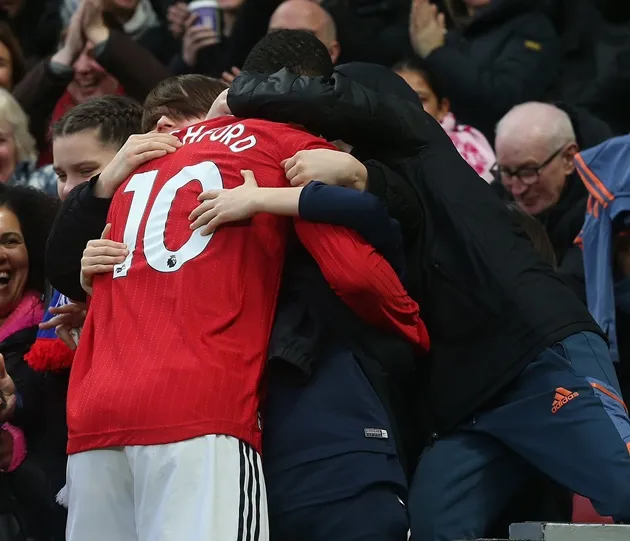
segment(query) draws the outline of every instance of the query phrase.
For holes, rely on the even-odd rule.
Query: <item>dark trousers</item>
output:
[[[407,510],[396,493],[396,487],[383,484],[371,487],[354,496],[325,503],[307,506],[277,515],[270,514],[270,541],[407,541],[409,527],[408,522]],[[334,478],[329,481],[334,484]]]
[[[591,333],[579,333],[542,352],[501,395],[491,408],[479,413],[477,417],[425,451],[420,459],[410,491],[409,508],[413,541],[448,541],[481,537],[502,512],[505,505],[532,474],[538,470],[572,491],[590,499],[599,513],[625,522],[630,519],[630,421],[619,391],[619,384],[605,343],[601,337]]]

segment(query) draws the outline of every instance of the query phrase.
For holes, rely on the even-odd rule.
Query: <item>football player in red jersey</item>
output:
[[[91,308],[72,372],[68,406],[70,436],[68,478],[70,513],[67,539],[99,538],[99,532],[109,539],[267,539],[265,496],[259,458],[260,430],[257,420],[260,377],[276,299],[287,224],[280,218],[264,215],[206,236],[190,231],[188,217],[202,190],[240,185],[240,167],[254,169],[269,187],[287,185],[280,162],[306,148],[331,148],[326,143],[296,128],[257,121],[222,119],[192,126],[178,134],[183,145],[176,153],[140,168],[116,193],[110,211],[111,237],[127,244],[130,252],[112,273],[95,279]],[[391,268],[370,246],[347,230],[295,221],[296,231],[342,299],[371,322],[399,333],[426,347],[426,336],[415,305],[407,296]],[[312,36],[299,32],[300,44],[283,41],[283,46],[303,48]],[[317,58],[310,55],[306,72],[313,73]],[[192,283],[203,293],[191,292]]]

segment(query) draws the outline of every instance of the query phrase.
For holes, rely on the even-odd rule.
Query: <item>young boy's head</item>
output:
[[[143,108],[130,98],[119,96],[106,96],[92,99],[71,109],[53,126],[52,139],[54,168],[58,176],[58,192],[60,199],[64,200],[73,188],[100,173],[113,158],[131,135],[140,133]]]
[[[198,74],[190,74],[167,78],[159,83],[149,94],[145,100],[143,108],[144,112],[142,119],[142,132],[148,132],[154,130],[161,132],[169,132],[187,127],[198,122],[204,121],[207,113],[219,94],[229,86],[222,81]]]
[[[269,33],[254,46],[247,57],[243,66],[243,71],[255,72],[265,74],[272,74],[284,68],[297,75],[313,77],[321,76],[330,77],[333,72],[333,65],[330,54],[323,43],[310,32],[302,30],[278,30]]]

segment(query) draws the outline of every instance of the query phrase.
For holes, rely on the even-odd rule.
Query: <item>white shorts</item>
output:
[[[66,535],[68,541],[268,541],[267,501],[260,457],[250,446],[232,437],[209,435],[177,443],[149,446],[135,446],[89,451],[69,456],[67,471],[67,494],[69,510]]]

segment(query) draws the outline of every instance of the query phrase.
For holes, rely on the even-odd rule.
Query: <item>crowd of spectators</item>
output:
[[[608,337],[623,393],[630,395],[630,210],[616,206],[626,196],[630,179],[630,108],[630,3],[623,0],[407,0],[217,0],[220,15],[216,29],[200,22],[200,16],[179,0],[6,0],[0,4],[0,259],[0,354],[26,405],[0,433],[0,541],[64,539],[65,511],[54,502],[65,480],[64,405],[69,366],[42,369],[28,355],[49,301],[44,264],[45,242],[60,204],[73,188],[99,174],[125,142],[98,130],[117,119],[112,133],[167,132],[177,127],[161,114],[141,121],[144,100],[158,113],[171,89],[159,84],[173,76],[199,74],[218,79],[218,89],[229,87],[241,72],[249,52],[262,37],[277,30],[306,30],[322,41],[335,67],[350,62],[373,62],[397,73],[418,96],[426,112],[439,122],[461,156],[522,221],[535,245],[590,311]],[[111,96],[111,112],[84,110],[76,125],[63,121],[69,110],[105,96]],[[88,307],[81,303],[71,312],[56,312],[81,319]],[[192,119],[199,113],[185,100],[178,106]],[[65,149],[53,159],[53,145]]]

